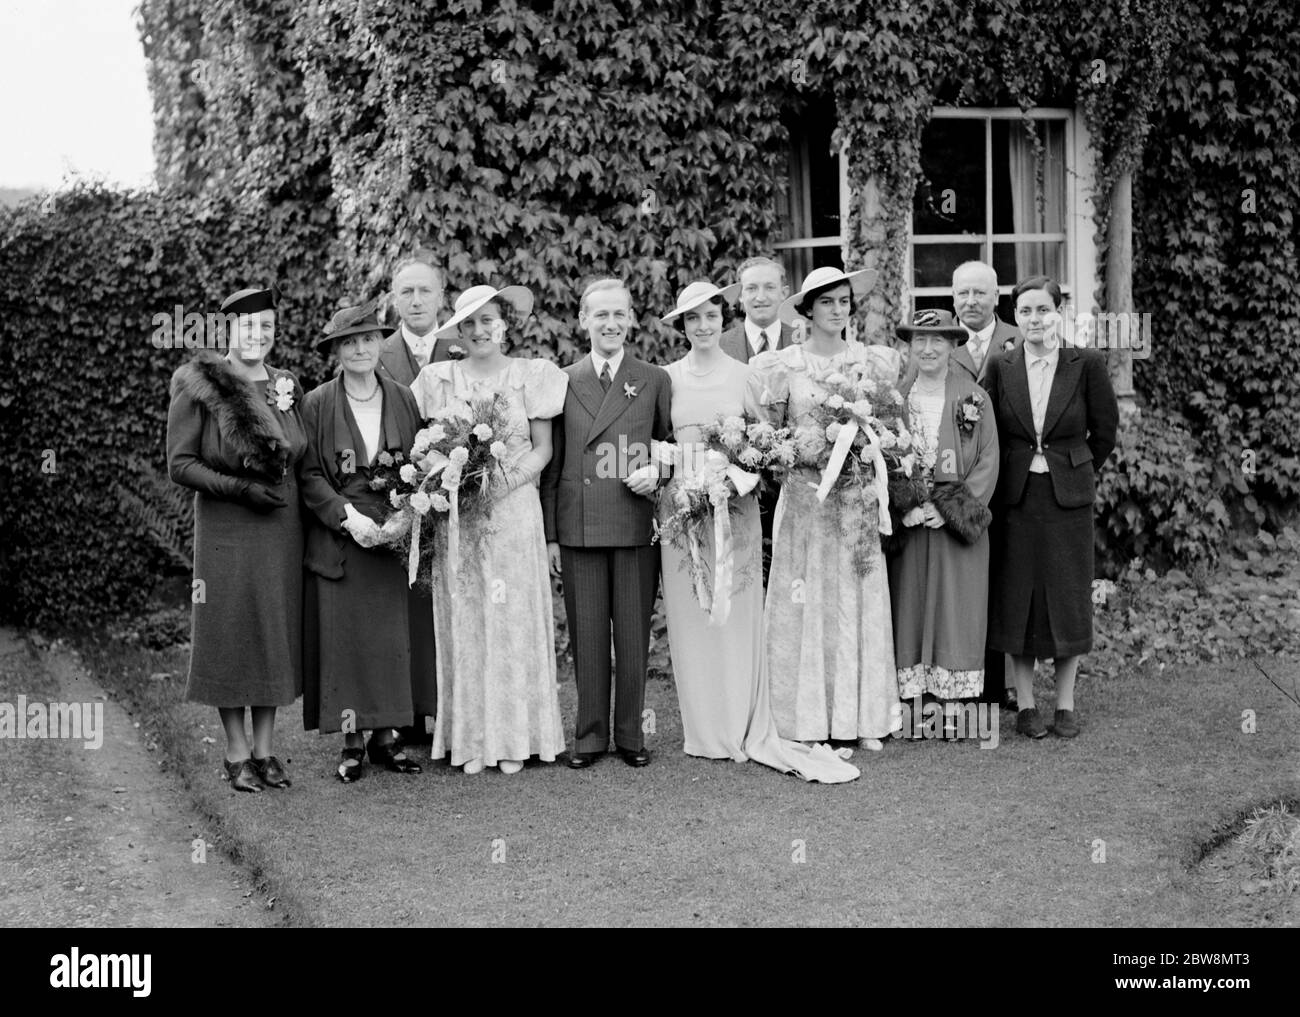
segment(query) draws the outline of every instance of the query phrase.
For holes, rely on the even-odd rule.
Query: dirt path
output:
[[[188,795],[173,775],[161,772],[136,723],[79,665],[74,653],[59,645],[37,655],[12,629],[0,628],[0,702],[17,706],[20,694],[29,703],[89,703],[102,708],[102,747],[88,749],[82,740],[0,738],[4,793],[0,801],[0,925],[82,927],[123,926],[176,927],[264,927],[282,924],[247,875],[214,847],[204,823],[190,807]]]

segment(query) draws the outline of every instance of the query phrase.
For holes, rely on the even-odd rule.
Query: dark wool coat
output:
[[[205,350],[173,374],[167,429],[167,457],[170,479],[195,491],[194,578],[191,661],[186,699],[217,707],[290,705],[301,692],[301,639],[303,535],[295,468],[306,446],[301,418],[302,390],[291,373],[267,366],[268,381],[249,383],[235,373],[223,357]],[[287,503],[263,515],[237,500],[246,481],[265,483]],[[292,407],[281,412],[273,403],[278,378],[292,383]]]
[[[899,669],[919,664],[935,665],[951,670],[982,670],[985,656],[988,589],[990,503],[996,486],[1000,462],[996,421],[988,399],[967,372],[950,367],[945,384],[934,485],[928,497],[945,521],[943,528],[903,527],[901,516],[925,498],[919,490],[912,496],[891,484],[891,512],[895,534],[890,544],[899,551],[889,561],[896,662]],[[962,399],[975,394],[983,401],[979,420],[969,432],[958,426]],[[914,378],[899,385],[905,401]]]

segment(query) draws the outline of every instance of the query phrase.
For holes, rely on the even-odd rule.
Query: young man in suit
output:
[[[437,340],[438,315],[443,305],[444,277],[428,251],[417,251],[414,256],[398,263],[392,275],[392,301],[401,321],[400,329],[383,341],[377,371],[400,383],[409,387],[420,370],[430,363],[450,359],[450,347],[456,343],[455,337]]]
[[[651,616],[658,583],[659,549],[652,545],[652,495],[661,477],[651,446],[671,437],[670,378],[662,368],[645,363],[623,349],[634,320],[629,290],[620,279],[600,279],[588,285],[581,299],[578,324],[589,340],[591,352],[566,369],[569,381],[563,412],[553,423],[553,456],[542,478],[540,491],[551,572],[561,577],[576,675],[578,711],[574,745],[567,765],[576,769],[587,768],[609,748],[611,699],[610,638],[612,629],[616,661],[614,743],[621,758],[634,768],[649,764],[641,723]]]
[[[793,328],[777,320],[777,314],[780,304],[789,295],[784,267],[778,262],[768,257],[755,257],[742,262],[737,271],[737,279],[741,287],[739,302],[744,315],[721,338],[722,350],[735,359],[748,363],[753,356],[766,350],[785,348],[793,342]]]
[[[743,262],[736,271],[740,288],[739,301],[743,316],[721,338],[722,349],[733,358],[748,363],[753,356],[768,350],[785,348],[794,341],[794,329],[777,319],[779,307],[789,294],[784,267],[772,258],[754,257]],[[763,584],[766,589],[771,559],[773,517],[780,490],[777,485],[769,483],[762,486],[758,495],[763,546],[762,565]]]

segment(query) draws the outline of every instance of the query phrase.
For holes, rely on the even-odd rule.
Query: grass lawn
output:
[[[135,701],[227,849],[265,879],[293,922],[315,925],[917,925],[1143,926],[1251,924],[1252,916],[1207,889],[1194,868],[1206,846],[1239,824],[1254,805],[1281,798],[1300,805],[1300,709],[1267,683],[1248,660],[1080,680],[1078,699],[1083,734],[1075,741],[1018,739],[1007,714],[997,749],[981,750],[976,743],[887,742],[883,753],[856,752],[862,779],[838,787],[808,784],[753,763],[712,762],[684,756],[672,680],[651,680],[646,705],[656,713],[652,766],[637,771],[609,756],[587,772],[535,763],[513,777],[490,770],[470,778],[439,763],[412,777],[369,770],[362,782],[344,787],[332,777],[341,739],[304,733],[297,706],[280,713],[277,750],[296,782],[289,791],[237,796],[219,780],[223,740],[215,710],[180,703],[187,656],[106,646],[86,649],[86,664],[108,688]],[[1295,658],[1261,659],[1271,676],[1289,688],[1300,674]],[[571,737],[575,696],[571,673],[562,673],[561,702]],[[1255,710],[1257,732],[1242,732],[1242,711]],[[1050,718],[1051,692],[1045,686],[1037,692]]]

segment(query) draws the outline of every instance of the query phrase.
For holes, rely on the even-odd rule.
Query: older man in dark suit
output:
[[[983,383],[991,366],[1009,353],[1008,346],[1015,348],[1023,342],[1018,327],[1000,321],[995,311],[998,299],[998,276],[991,266],[979,261],[967,261],[953,271],[952,296],[954,311],[970,337],[951,354],[950,362],[963,370],[978,383]],[[991,650],[986,653],[984,690],[981,699],[1013,711],[1018,707],[1015,691],[1006,686],[1005,655]],[[996,548],[1001,537],[998,506],[994,506],[994,521],[989,530],[991,546]]]
[[[444,279],[430,252],[421,250],[397,265],[392,276],[392,302],[401,320],[400,328],[382,343],[377,372],[409,387],[420,370],[430,363],[450,359],[456,337],[437,339],[438,315],[443,306]]]
[[[578,710],[575,739],[568,766],[576,769],[588,767],[609,748],[611,702],[610,635],[612,630],[616,661],[614,743],[624,762],[637,768],[649,763],[642,726],[650,621],[659,577],[659,550],[652,545],[652,495],[661,477],[653,447],[671,436],[671,383],[664,369],[642,362],[623,349],[634,320],[629,290],[620,279],[601,279],[588,286],[581,299],[579,323],[590,342],[590,353],[566,369],[569,381],[563,412],[553,423],[553,456],[540,482],[543,517],[552,574],[561,576],[578,692]]]

